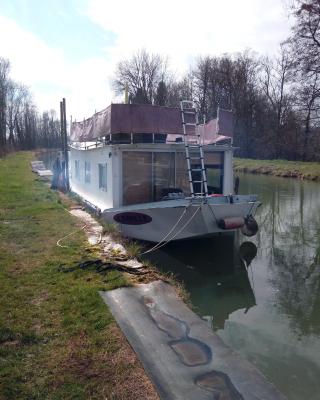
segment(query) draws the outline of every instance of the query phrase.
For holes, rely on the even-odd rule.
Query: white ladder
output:
[[[191,197],[199,197],[208,196],[207,180],[204,159],[203,147],[201,141],[201,136],[199,130],[199,125],[197,112],[193,101],[182,100],[180,103],[183,131],[183,138],[185,146],[185,151],[187,164],[188,178],[190,186]],[[199,176],[200,172],[201,179],[193,175]],[[193,167],[193,164],[199,165],[197,167]],[[200,187],[200,191],[195,189]]]

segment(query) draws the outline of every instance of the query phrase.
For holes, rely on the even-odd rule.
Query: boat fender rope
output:
[[[219,222],[214,212],[209,203],[208,204],[209,210],[210,210],[212,214],[217,225],[218,226],[219,226]]]

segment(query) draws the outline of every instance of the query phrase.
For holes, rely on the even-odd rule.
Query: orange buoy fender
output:
[[[221,219],[218,221],[218,225],[220,229],[227,230],[237,229],[243,227],[245,223],[245,219],[242,217],[232,217],[228,218]]]

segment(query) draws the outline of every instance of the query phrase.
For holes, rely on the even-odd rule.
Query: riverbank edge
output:
[[[250,159],[234,158],[234,172],[239,173],[247,173],[268,175],[305,180],[320,181],[320,163],[314,162],[293,161],[283,160],[260,160]]]
[[[99,255],[101,255],[109,261],[113,262],[118,256],[125,257],[128,263],[133,262],[136,267],[143,269],[147,273],[137,277],[137,276],[124,272],[125,277],[128,284],[133,286],[148,283],[159,280],[164,282],[174,287],[178,297],[191,309],[195,311],[196,308],[191,304],[190,295],[183,283],[179,281],[173,273],[160,271],[157,266],[147,259],[140,256],[147,248],[147,244],[131,238],[123,236],[116,224],[112,224],[105,222],[101,216],[96,213],[94,209],[89,206],[82,198],[75,193],[70,191],[68,194],[58,192],[59,196],[64,203],[71,207],[78,206],[95,220],[97,224],[101,226],[102,230],[102,240],[106,235],[106,239],[111,242],[107,252],[101,247],[97,246]],[[118,251],[121,247],[123,250]]]

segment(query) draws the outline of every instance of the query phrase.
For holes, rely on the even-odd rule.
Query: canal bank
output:
[[[302,179],[308,180],[319,181],[320,179],[320,163],[312,162],[293,161],[283,160],[262,160],[246,159],[234,158],[234,170],[235,172],[270,175],[282,177],[286,177]]]

